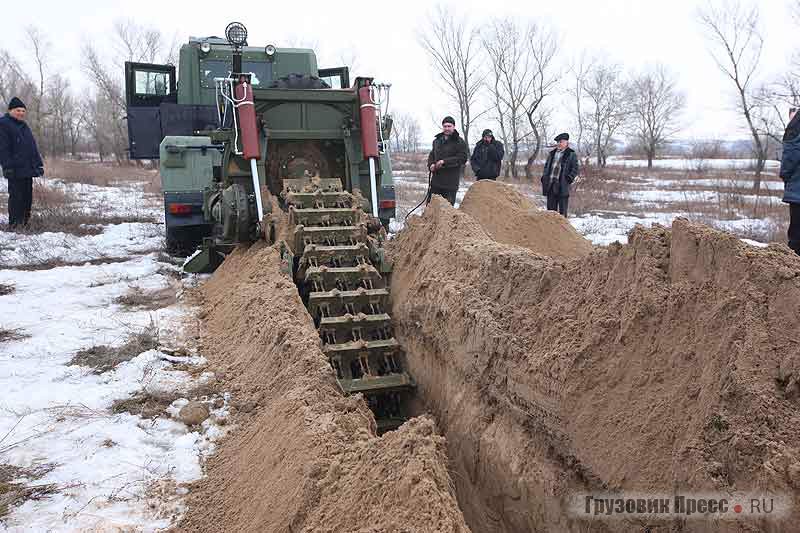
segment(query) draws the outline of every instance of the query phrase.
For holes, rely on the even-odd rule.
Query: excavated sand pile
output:
[[[456,502],[448,472],[444,438],[436,435],[433,420],[422,416],[381,438],[375,437],[373,416],[360,398],[343,397],[320,346],[318,334],[289,277],[280,272],[280,254],[273,248],[259,245],[232,253],[204,287],[203,351],[240,408],[234,420],[235,428],[207,464],[207,476],[193,487],[188,497],[188,513],[177,530],[208,532],[426,532],[469,532]]]
[[[512,186],[490,180],[481,180],[474,183],[467,192],[460,208],[479,222],[488,235],[497,242],[521,246],[545,255],[565,258],[587,256],[592,250],[591,243],[577,232],[564,217],[555,212],[542,210],[529,199]]]
[[[633,229],[627,245],[598,249],[586,258],[547,257],[524,248],[496,243],[474,218],[436,198],[421,217],[415,217],[393,242],[393,314],[399,339],[407,352],[411,372],[419,382],[419,392],[447,439],[459,501],[472,530],[484,532],[559,531],[643,531],[642,526],[618,521],[580,523],[566,512],[567,496],[592,490],[686,491],[773,490],[795,498],[795,514],[785,521],[659,523],[649,531],[796,531],[800,464],[800,260],[783,247],[753,248],[729,235],[678,219],[671,228]]]

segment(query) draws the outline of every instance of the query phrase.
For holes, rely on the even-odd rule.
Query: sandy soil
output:
[[[641,531],[642,523],[583,522],[567,513],[567,500],[576,493],[601,490],[676,491],[774,491],[796,501],[800,484],[799,343],[795,337],[800,323],[800,260],[781,245],[758,250],[729,235],[678,219],[671,228],[633,229],[627,246],[613,245],[587,255],[546,242],[539,249],[533,239],[521,247],[504,242],[524,244],[481,213],[480,203],[457,211],[436,197],[422,217],[414,217],[393,242],[393,316],[426,409],[433,414],[445,435],[460,505],[473,531],[500,532],[545,531]],[[793,531],[798,516],[796,512],[784,521],[657,523],[649,531]],[[539,217],[516,217],[520,235],[540,235]],[[497,219],[517,208],[484,203]]]
[[[592,244],[578,233],[567,220],[556,212],[541,210],[527,197],[511,186],[491,180],[481,180],[474,183],[466,193],[460,209],[478,221],[486,233],[494,240],[500,243],[522,246],[543,255],[566,258],[587,256],[592,250]]]
[[[420,417],[381,438],[376,437],[374,418],[360,397],[344,398],[322,351],[318,335],[289,277],[280,272],[280,256],[274,248],[256,245],[249,250],[236,250],[204,286],[203,352],[232,394],[237,411],[234,430],[207,465],[207,477],[192,487],[188,499],[188,514],[177,529],[181,531],[294,532],[468,532],[447,470],[446,445],[430,417]]]

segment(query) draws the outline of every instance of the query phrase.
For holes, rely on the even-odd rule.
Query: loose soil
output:
[[[176,530],[198,532],[236,531],[241,532],[444,532],[463,533],[469,531],[456,502],[453,484],[447,470],[446,445],[430,417],[420,417],[379,438],[375,434],[375,420],[361,397],[343,397],[321,347],[320,339],[291,279],[281,271],[280,253],[273,247],[258,245],[233,252],[203,287],[202,352],[221,381],[221,389],[232,391],[235,428],[206,465],[207,476],[192,487],[187,498],[188,512]]]
[[[560,230],[567,245],[535,239],[542,235],[541,213],[519,217],[519,200],[511,195],[508,206],[488,193],[499,184],[477,184],[466,195],[463,209],[455,209],[435,196],[422,217],[413,217],[392,243],[394,270],[391,288],[397,336],[406,350],[411,373],[419,384],[418,395],[445,435],[459,502],[473,532],[569,531],[796,531],[800,470],[800,292],[800,259],[782,244],[759,250],[731,236],[678,218],[671,227],[634,228],[625,247],[617,244],[585,254],[569,231],[553,229],[557,242]],[[668,493],[680,491],[773,491],[794,501],[794,511],[783,520],[644,522],[584,521],[567,510],[573,495],[617,490]],[[517,222],[516,238],[504,221],[507,214]]]
[[[460,209],[479,222],[485,232],[494,240],[500,243],[521,246],[543,255],[566,258],[587,256],[592,250],[592,244],[575,230],[565,218],[556,212],[541,210],[529,199],[512,186],[491,180],[481,180],[474,183],[466,193]]]

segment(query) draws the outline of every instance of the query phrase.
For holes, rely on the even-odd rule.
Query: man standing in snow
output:
[[[436,194],[445,198],[453,206],[464,170],[465,165],[470,156],[467,144],[455,129],[455,120],[449,115],[442,120],[442,132],[437,134],[432,144],[432,148],[428,157],[428,166],[432,176],[426,203],[430,203],[431,195]]]
[[[475,146],[470,161],[475,176],[477,180],[486,179],[495,180],[499,175],[504,154],[504,148],[503,144],[495,139],[491,130],[487,129],[482,132],[482,139]]]
[[[790,219],[788,231],[788,246],[800,256],[800,114],[796,109],[792,109],[789,114],[790,120],[786,128],[783,138],[783,147],[781,165],[779,173],[784,182],[784,190],[783,201],[789,204],[790,210]]]
[[[579,165],[577,154],[569,146],[569,134],[561,133],[554,140],[558,143],[555,149],[551,151],[546,161],[541,179],[542,187],[542,194],[547,197],[547,210],[558,210],[561,215],[566,218],[570,191],[570,186],[575,180],[579,172]]]
[[[0,167],[2,167],[3,175],[8,181],[9,200],[8,201],[9,227],[13,227],[27,224],[30,217],[32,202],[32,178],[38,176],[42,176],[44,172],[42,160],[35,140],[29,127],[25,122],[26,108],[23,102],[17,97],[13,97],[9,102],[8,111],[0,120]]]

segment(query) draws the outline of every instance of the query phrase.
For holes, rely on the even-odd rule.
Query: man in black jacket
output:
[[[8,202],[9,222],[10,227],[27,224],[30,217],[32,202],[32,178],[36,176],[42,176],[44,172],[42,160],[32,133],[25,121],[26,108],[23,102],[15,96],[9,101],[8,111],[0,120],[0,164],[4,176],[8,181],[9,198]]]
[[[470,156],[468,146],[455,129],[455,121],[452,117],[448,116],[442,120],[442,132],[436,135],[433,141],[431,150],[428,157],[428,166],[432,176],[426,203],[430,203],[431,195],[436,194],[442,196],[453,206],[455,202],[456,195],[463,173],[465,165]]]
[[[546,161],[541,179],[542,187],[542,194],[547,197],[547,210],[558,210],[562,216],[567,217],[569,194],[569,188],[576,178],[579,172],[579,164],[577,155],[569,146],[569,134],[561,133],[554,139],[558,144],[556,148],[551,151]]]
[[[791,109],[789,119],[783,138],[783,147],[781,164],[779,174],[784,182],[784,190],[783,201],[790,205],[788,235],[788,246],[800,256],[800,113],[795,109]]]
[[[504,155],[504,147],[502,143],[494,139],[493,132],[489,129],[485,129],[482,134],[482,139],[475,146],[470,160],[471,166],[475,175],[478,180],[485,179],[495,180],[499,176]]]

